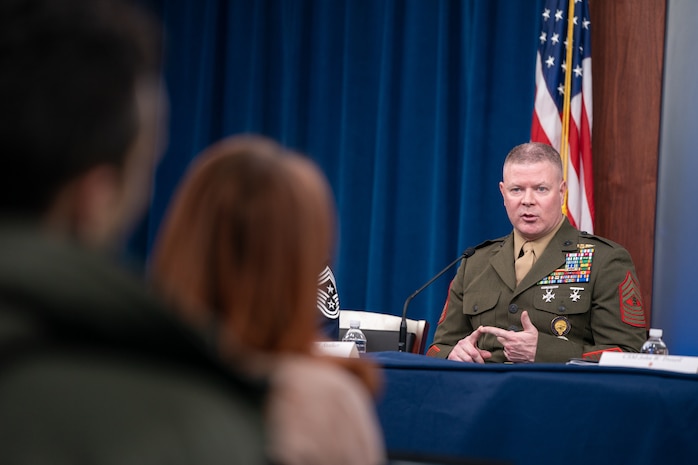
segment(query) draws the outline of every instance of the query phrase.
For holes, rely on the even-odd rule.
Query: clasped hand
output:
[[[492,356],[491,352],[479,348],[477,344],[482,334],[492,334],[501,343],[504,349],[504,354],[508,361],[518,363],[534,361],[537,347],[538,331],[531,321],[527,312],[523,311],[521,315],[522,331],[512,331],[490,326],[481,326],[456,344],[447,358],[453,360],[478,363],[483,363]]]

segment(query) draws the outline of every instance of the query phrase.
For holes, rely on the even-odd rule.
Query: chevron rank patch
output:
[[[335,319],[339,317],[339,298],[335,278],[329,266],[326,266],[325,268],[319,276],[318,283],[317,306],[325,317],[331,319]]]
[[[643,307],[639,287],[633,275],[628,271],[624,281],[619,285],[620,311],[622,321],[629,325],[637,327],[646,327],[646,322],[645,313]]]

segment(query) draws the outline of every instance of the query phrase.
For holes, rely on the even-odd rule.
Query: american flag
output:
[[[531,141],[549,144],[556,148],[563,158],[563,166],[568,187],[568,194],[563,209],[572,224],[582,230],[592,233],[594,217],[591,134],[592,128],[592,79],[591,69],[590,18],[587,0],[547,0],[543,10],[536,65],[536,94],[531,133]],[[571,64],[568,64],[567,44],[569,40],[568,25],[571,20],[572,28]],[[568,13],[571,8],[573,12],[571,18]],[[568,70],[571,74],[566,84]]]

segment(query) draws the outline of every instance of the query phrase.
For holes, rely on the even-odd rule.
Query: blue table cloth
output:
[[[505,461],[514,464],[651,464],[698,463],[698,375],[673,373],[654,370],[556,364],[503,364],[481,365],[447,361],[409,353],[379,352],[368,356],[384,368],[385,385],[377,407],[389,451]]]

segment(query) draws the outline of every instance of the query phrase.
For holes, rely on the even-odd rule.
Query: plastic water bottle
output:
[[[358,352],[361,354],[366,352],[366,345],[367,343],[365,334],[361,331],[360,326],[360,322],[356,320],[350,320],[350,329],[346,333],[342,340],[344,341],[355,342]]]
[[[649,332],[649,339],[642,345],[641,349],[641,353],[652,354],[664,355],[668,355],[669,353],[666,345],[662,339],[663,332],[662,329],[651,328]]]

